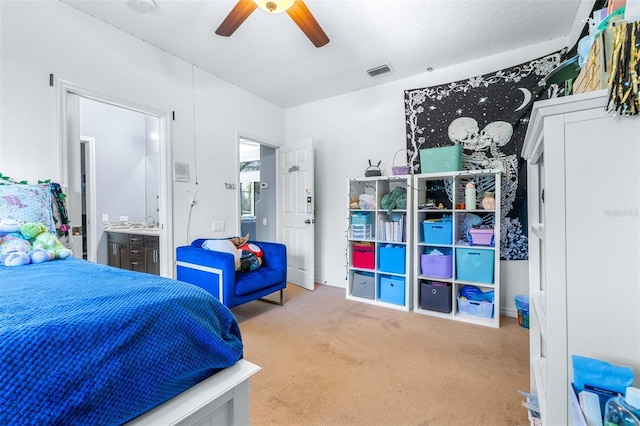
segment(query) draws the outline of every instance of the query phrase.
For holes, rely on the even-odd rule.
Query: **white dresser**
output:
[[[573,377],[571,356],[575,354],[604,360],[617,365],[625,365],[634,368],[636,387],[640,382],[640,117],[615,117],[605,111],[607,90],[535,102],[522,153],[527,162],[528,189],[530,318],[531,391],[539,395],[543,425],[566,425],[571,423],[568,407],[568,390]]]

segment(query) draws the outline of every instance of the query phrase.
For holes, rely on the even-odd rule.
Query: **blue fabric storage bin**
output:
[[[406,247],[403,245],[392,245],[388,244],[379,248],[379,271],[403,274],[405,273],[406,257]]]
[[[400,277],[382,276],[379,281],[379,297],[380,301],[399,305],[403,306],[405,303],[405,279]]]
[[[432,244],[452,244],[452,221],[436,221],[438,222],[423,221],[423,226],[424,242]]]
[[[458,280],[479,282],[492,284],[494,281],[494,250],[469,248],[456,248],[456,277]]]

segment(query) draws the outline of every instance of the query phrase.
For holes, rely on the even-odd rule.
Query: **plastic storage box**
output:
[[[351,214],[351,224],[354,225],[371,225],[372,223],[372,217],[373,215],[369,212],[354,212],[352,213]]]
[[[452,302],[451,283],[446,283],[426,281],[428,282],[420,282],[420,308],[446,313],[450,313],[452,309]]]
[[[381,301],[398,305],[405,305],[405,279],[400,277],[383,276],[380,277],[379,294],[379,298]]]
[[[494,280],[494,250],[488,249],[462,248],[456,248],[456,276],[457,280],[478,282],[491,284]]]
[[[493,316],[494,303],[487,301],[475,301],[462,298],[458,297],[458,312],[463,315],[467,315],[476,316],[489,319],[494,317]]]
[[[388,272],[401,274],[405,274],[406,256],[406,247],[403,245],[394,245],[389,244],[379,247],[379,271]]]
[[[439,221],[435,222],[427,221],[423,221],[423,226],[424,242],[432,244],[452,244],[452,221]]]
[[[477,245],[494,246],[494,229],[477,228],[473,228],[469,230],[469,246]]]
[[[432,173],[454,171],[458,171],[462,170],[462,145],[450,145],[452,146],[436,147],[437,148],[420,149],[420,155],[421,173]]]
[[[423,253],[421,256],[421,269],[422,275],[437,278],[451,278],[453,275],[453,262],[451,254],[447,254],[439,255]]]
[[[363,245],[353,244],[352,252],[353,260],[352,265],[356,268],[375,269],[375,250],[373,245]]]
[[[373,237],[373,229],[372,225],[365,225],[351,224],[351,238],[356,239],[369,239]]]
[[[363,272],[354,272],[351,294],[354,296],[359,297],[370,299],[375,299],[375,277],[373,273]]]

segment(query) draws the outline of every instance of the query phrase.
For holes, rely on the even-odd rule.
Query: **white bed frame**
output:
[[[126,426],[133,426],[196,425],[200,426],[227,425],[231,426],[242,425],[249,425],[249,377],[259,371],[260,367],[246,360],[241,360],[232,366],[222,370],[173,398],[129,422]]]

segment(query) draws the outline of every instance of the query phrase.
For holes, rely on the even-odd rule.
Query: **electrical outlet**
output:
[[[109,222],[109,214],[107,213],[103,213],[102,216],[102,222]]]
[[[212,224],[212,230],[215,232],[220,232],[225,230],[225,222],[223,221],[213,221]]]

